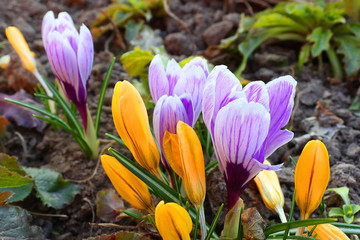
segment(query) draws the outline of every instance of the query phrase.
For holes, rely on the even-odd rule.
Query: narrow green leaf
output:
[[[99,128],[101,115],[103,104],[106,92],[111,74],[115,63],[116,59],[114,56],[113,58],[106,73],[101,89],[99,97],[97,110],[95,120],[95,133],[98,138],[98,136]]]
[[[123,141],[123,140],[111,134],[107,133],[105,133],[106,136],[115,141],[124,147],[127,148],[127,147]]]
[[[341,229],[344,233],[349,234],[360,234],[360,225],[358,224],[350,224],[346,223],[334,222],[335,223],[330,223],[333,225]]]
[[[221,205],[218,210],[209,229],[205,240],[209,240],[213,234],[214,230],[216,226],[221,213],[224,205],[225,204],[221,204]]]
[[[283,231],[289,228],[295,228],[305,226],[322,224],[327,223],[331,223],[337,221],[337,219],[329,218],[324,218],[322,219],[316,219],[300,220],[284,223],[272,225],[266,228],[264,232],[266,236],[270,236],[268,235],[278,232]]]
[[[306,240],[310,239],[314,240],[318,238],[316,238],[307,236],[287,236],[287,239],[295,239]],[[272,236],[265,238],[268,239],[283,239],[283,236],[279,235],[278,236],[270,237]]]
[[[303,45],[299,54],[298,63],[298,67],[300,71],[301,69],[304,64],[304,63],[308,62],[310,54],[310,50],[311,48],[309,44],[304,44],[306,45]]]

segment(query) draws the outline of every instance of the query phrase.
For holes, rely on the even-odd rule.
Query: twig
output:
[[[63,214],[50,214],[40,213],[36,212],[28,211],[30,214],[39,216],[52,217],[67,218],[68,218],[68,216]]]
[[[95,220],[95,212],[93,206],[91,202],[88,198],[83,198],[84,201],[88,203],[91,209],[92,215],[92,222],[96,221]],[[92,236],[93,227],[91,224],[90,232],[90,236]]]
[[[19,132],[15,131],[15,135],[17,135],[21,142],[21,143],[23,150],[24,154],[23,152],[23,158],[26,159],[28,155],[27,146],[26,148],[26,143],[23,137]]]
[[[298,92],[298,94],[296,94],[294,107],[293,108],[290,118],[290,126],[293,126],[294,116],[297,109],[299,105],[299,101],[300,99],[301,93]]]
[[[114,22],[108,14],[106,14],[106,12],[102,10],[101,13],[104,14],[112,26],[114,31],[116,42],[116,43],[120,48],[125,49],[126,49],[126,45],[123,40],[123,39],[119,30]]]
[[[169,0],[163,0],[164,9],[167,14],[168,15],[178,22],[189,34],[191,34],[191,30],[189,28],[184,22],[183,20],[182,20],[172,12],[169,6],[167,1]]]
[[[137,227],[135,226],[128,226],[122,225],[111,223],[88,223],[92,226],[102,227],[111,228],[129,229],[134,230],[132,229],[137,229]]]

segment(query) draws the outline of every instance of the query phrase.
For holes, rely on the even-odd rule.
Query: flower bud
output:
[[[325,240],[350,240],[344,232],[343,232],[338,228],[331,224],[319,224],[321,225],[317,225],[315,229],[312,233],[312,236],[316,237],[316,239]],[[314,226],[310,226],[308,227],[310,231],[314,228]]]

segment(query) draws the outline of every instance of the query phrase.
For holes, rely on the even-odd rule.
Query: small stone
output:
[[[359,145],[355,143],[351,143],[348,147],[346,151],[346,155],[349,157],[353,158],[359,156],[360,154],[360,147]]]
[[[167,50],[170,54],[181,55],[191,55],[192,51],[192,44],[190,39],[186,34],[181,32],[176,32],[178,33],[172,33],[168,35],[165,39],[165,45]]]
[[[203,34],[203,37],[207,45],[218,45],[222,39],[226,37],[229,33],[232,30],[233,26],[232,22],[228,21],[223,21],[216,23],[207,28]]]
[[[268,68],[260,68],[255,74],[256,78],[262,81],[269,81],[274,78],[274,77],[276,74],[274,71]]]
[[[232,22],[234,26],[238,26],[240,21],[241,15],[238,13],[230,13],[225,15],[224,15],[222,19],[224,21],[228,21]]]

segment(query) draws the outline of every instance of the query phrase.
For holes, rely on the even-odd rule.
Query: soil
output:
[[[277,150],[269,159],[273,164],[285,163],[278,173],[286,201],[284,211],[289,212],[294,185],[293,164],[289,159],[290,155],[296,160],[307,141],[313,139],[321,139],[327,147],[330,155],[331,173],[329,188],[347,186],[350,190],[350,200],[356,204],[360,204],[360,119],[348,110],[359,86],[358,78],[348,80],[336,85],[331,85],[331,69],[325,62],[321,69],[311,63],[302,68],[301,72],[296,71],[296,60],[299,46],[290,43],[282,46],[274,45],[259,49],[249,63],[243,77],[249,80],[262,80],[266,82],[282,75],[291,74],[298,82],[295,108],[289,123],[295,136],[291,142]],[[97,167],[97,161],[87,160],[79,147],[69,134],[48,126],[42,131],[20,127],[13,122],[8,125],[4,145],[8,154],[17,156],[21,166],[49,168],[61,173],[63,177],[80,184],[81,192],[71,204],[60,210],[56,210],[42,206],[33,193],[20,204],[24,209],[37,213],[68,215],[64,218],[33,215],[33,223],[41,227],[48,239],[81,239],[118,231],[120,229],[92,226],[88,223],[102,223],[95,213],[95,202],[97,191],[113,188],[101,166]],[[231,35],[235,32],[241,13],[249,14],[249,8],[241,3],[235,3],[231,6],[226,5],[227,1],[213,0],[192,1],[186,0],[172,0],[169,7],[189,28],[191,33],[187,32],[179,22],[168,16],[150,21],[151,26],[159,30],[167,51],[173,57],[178,60],[194,54],[206,54],[206,47],[219,44],[220,40]],[[24,35],[30,46],[37,56],[38,68],[42,75],[49,79],[54,78],[43,47],[41,37],[41,25],[42,17],[49,9],[57,13],[65,10],[72,16],[77,27],[83,23],[89,27],[103,7],[109,6],[110,1],[94,0],[61,1],[14,0],[0,6],[0,42],[5,40],[5,27],[12,25],[17,26]],[[94,67],[89,81],[88,96],[88,105],[94,116],[100,87],[108,66],[115,53],[122,52],[110,41],[110,52],[105,45],[112,33],[107,33],[95,43]],[[6,70],[0,70],[0,92],[11,94],[24,87],[30,94],[37,82],[32,75],[23,69],[19,60],[8,43],[5,48],[0,49],[0,56],[11,53],[12,61]],[[101,121],[100,138],[102,152],[111,146],[118,150],[122,148],[105,137],[105,132],[117,136],[111,113],[111,105],[112,89],[118,80],[131,79],[117,60],[114,68],[106,95]],[[222,202],[226,202],[226,190],[222,174],[216,169],[212,169],[207,177],[207,185],[208,193],[206,201],[207,215],[210,221],[217,208]],[[267,223],[272,220],[278,221],[278,217],[264,206],[254,183],[242,195],[246,207],[256,207]],[[233,55],[220,55],[211,60],[213,64],[227,64],[231,70],[240,64],[241,58]],[[342,200],[332,193],[327,192],[325,198],[328,208],[342,205]],[[254,12],[267,7],[250,1]],[[134,225],[133,221],[126,220],[118,223],[124,225]],[[299,219],[299,214],[296,210],[295,218]],[[277,64],[283,60],[287,64]],[[276,1],[267,1],[269,5]]]

